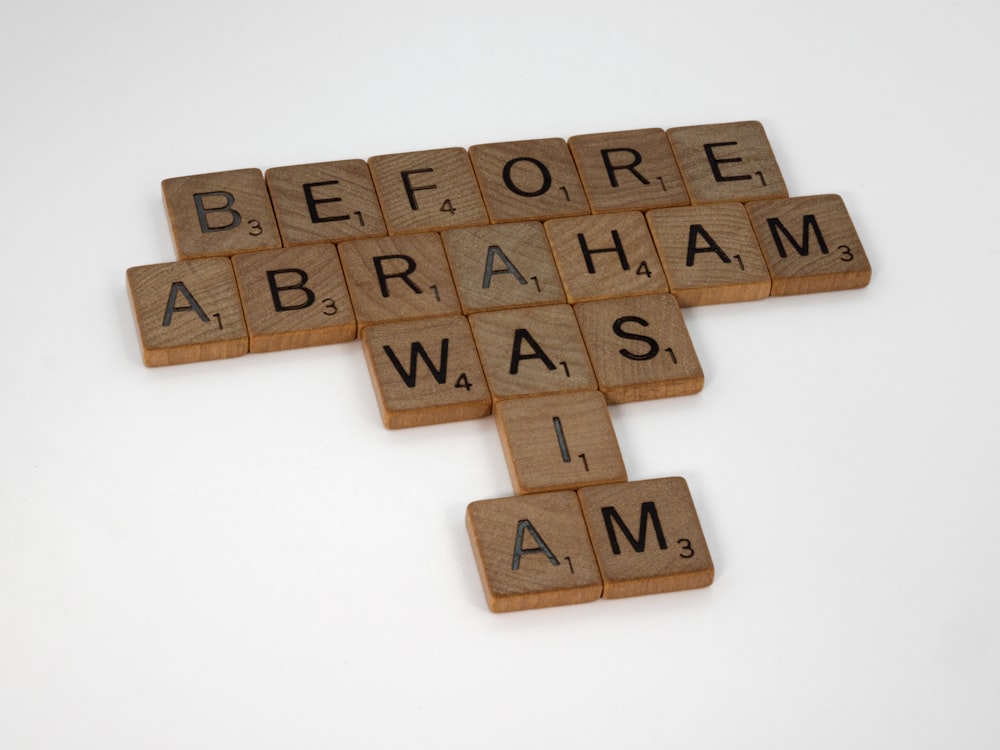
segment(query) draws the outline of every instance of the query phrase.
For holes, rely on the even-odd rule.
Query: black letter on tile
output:
[[[424,168],[420,169],[401,171],[400,173],[409,202],[411,209],[415,211],[419,209],[415,194],[417,190],[432,190],[437,188],[436,184],[417,186],[412,185],[410,179],[410,175],[415,174],[432,172],[433,168]]]
[[[584,256],[584,259],[589,273],[593,275],[596,271],[592,258],[592,254],[608,252],[615,252],[618,254],[622,269],[626,271],[630,268],[619,234],[617,230],[611,230],[611,235],[614,243],[614,247],[593,249],[588,248],[585,237],[583,233],[578,233],[577,238]]]
[[[820,230],[817,220],[813,214],[808,214],[803,217],[803,236],[801,246],[778,218],[769,218],[767,222],[779,254],[783,258],[787,257],[786,251],[779,232],[789,241],[800,256],[808,256],[809,250],[810,234],[814,232],[822,255],[829,252],[825,241]]]
[[[695,260],[696,253],[715,252],[724,263],[731,263],[731,260],[701,224],[691,224],[689,230],[689,238],[688,251],[686,265],[690,267],[694,266]],[[697,244],[699,236],[707,242],[709,246],[698,248]]]
[[[383,349],[398,373],[408,387],[412,388],[416,387],[417,367],[417,358],[422,359],[438,384],[444,384],[447,376],[447,364],[449,344],[449,339],[444,337],[441,341],[440,364],[436,367],[420,342],[412,342],[410,346],[410,357],[409,370],[405,369],[390,346],[384,344]]]
[[[719,158],[714,155],[714,148],[738,145],[738,142],[733,141],[731,142],[722,142],[718,143],[704,144],[704,149],[708,158],[710,166],[716,181],[719,182],[745,180],[752,179],[752,175],[741,175],[723,176],[718,165],[725,163],[738,163],[743,161],[741,157],[731,158]]]
[[[389,297],[390,295],[387,284],[388,278],[401,278],[415,293],[419,294],[423,291],[408,277],[416,268],[416,263],[413,258],[407,255],[398,254],[394,255],[375,256],[373,258],[382,296]],[[403,260],[406,264],[405,270],[397,273],[386,273],[382,264],[388,260]]]
[[[488,250],[483,279],[482,289],[490,288],[492,275],[502,273],[511,273],[521,285],[527,284],[526,280],[511,261],[507,257],[501,248],[495,245],[491,245]],[[498,269],[494,269],[494,259],[497,255],[506,268]]]
[[[194,311],[203,322],[210,322],[208,317],[202,308],[188,290],[183,282],[177,281],[172,284],[169,295],[162,324],[165,328],[171,324],[174,311]],[[185,306],[177,306],[176,301],[178,293],[182,294],[187,300],[189,304]]]
[[[546,354],[527,330],[519,327],[515,332],[509,371],[511,375],[517,374],[521,360],[530,359],[540,359],[546,366],[550,370],[555,370],[556,366]],[[521,352],[523,342],[527,342],[535,354],[524,355]]]
[[[638,354],[629,351],[623,348],[618,351],[623,357],[635,361],[646,361],[656,357],[660,349],[658,342],[649,336],[624,331],[623,327],[625,323],[636,323],[645,327],[650,325],[648,321],[638,316],[624,316],[617,319],[613,324],[612,328],[615,334],[622,338],[645,342],[648,348],[646,352]]]
[[[322,199],[315,198],[313,192],[314,187],[340,184],[337,180],[302,184],[310,216],[313,223],[350,220],[350,216],[346,214],[322,217],[318,213],[316,209],[317,205],[327,203],[341,202],[341,198],[337,197]]]
[[[661,550],[666,549],[667,544],[654,503],[650,501],[642,503],[640,511],[640,526],[638,538],[634,537],[621,518],[614,506],[605,507],[601,509],[613,554],[618,555],[621,551],[613,525],[613,522],[617,524],[634,550],[639,553],[644,552],[647,527],[647,520],[651,520]]]
[[[315,301],[315,293],[304,285],[309,280],[306,272],[300,269],[288,268],[290,269],[270,270],[266,272],[274,306],[276,312],[304,309],[312,305]],[[305,296],[305,300],[297,304],[283,304],[280,292],[289,290],[301,290]],[[298,282],[282,286],[278,286],[277,279],[279,274],[295,274],[298,278]]]
[[[503,180],[508,189],[515,193],[524,197],[536,197],[541,195],[548,191],[551,186],[552,182],[551,174],[547,168],[542,162],[530,157],[518,157],[507,162],[503,169]],[[522,161],[529,162],[537,167],[542,177],[541,187],[537,190],[533,191],[523,190],[514,184],[511,177],[511,172],[512,168],[516,163]]]
[[[533,553],[544,553],[547,557],[552,565],[558,566],[560,564],[558,560],[528,519],[523,519],[518,521],[512,565],[512,570],[519,570],[520,560],[523,555]],[[535,541],[538,546],[534,548],[523,548],[523,537],[526,530]]]
[[[649,181],[636,168],[642,160],[642,158],[639,152],[630,148],[614,148],[610,149],[601,149],[601,155],[612,187],[619,187],[618,179],[615,172],[623,169],[628,171],[644,185],[648,185]],[[627,164],[613,165],[609,156],[612,153],[625,153],[629,154],[633,157],[631,162]]]
[[[234,196],[230,193],[222,191],[199,193],[193,195],[202,233],[221,231],[237,227],[241,222],[241,217],[239,213],[231,208],[235,200]],[[231,216],[228,224],[217,226],[209,226],[208,213],[226,212]],[[203,201],[207,197],[222,197],[225,205],[217,207],[206,208]]]

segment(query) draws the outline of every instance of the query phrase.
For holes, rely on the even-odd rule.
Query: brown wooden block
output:
[[[672,291],[681,306],[688,306],[747,301],[765,298],[770,294],[771,279],[743,204],[734,203],[652,210],[646,213],[647,220]]]
[[[486,417],[491,413],[492,401],[467,320],[464,316],[458,315],[422,320],[380,324],[366,327],[360,335],[384,425],[393,429]]]
[[[452,229],[442,233],[443,242],[464,313],[565,302],[565,293],[542,224],[538,222],[521,222]]]
[[[495,404],[494,411],[503,449],[516,494],[522,494],[567,489],[627,480],[626,472],[604,396],[595,390],[576,393],[539,396],[500,401]]]
[[[390,233],[397,234],[413,232],[439,231],[449,228],[488,223],[488,218],[468,154],[464,149],[458,147],[371,157],[368,161]]]
[[[602,590],[601,578],[575,492],[563,491],[472,502],[467,508],[466,524],[489,609],[495,613],[590,602],[600,598]]]
[[[281,247],[281,240],[262,173],[259,169],[252,168],[167,179],[162,181],[162,193],[178,259],[182,260],[221,255],[230,256],[237,253]]]
[[[622,212],[618,213],[552,220],[544,224],[568,300],[573,302],[669,291],[668,283],[644,218],[640,212]]]
[[[681,476],[584,488],[579,493],[581,505],[604,582],[604,598],[611,599],[705,587],[714,581],[714,567],[686,481]]]
[[[762,124],[756,121],[737,122],[673,128],[666,131],[690,197],[692,204],[745,201],[787,197],[787,189]]]
[[[355,338],[357,328],[352,306],[336,249],[333,244],[318,244],[241,254],[231,258],[250,337],[250,352],[265,352],[344,342]]]
[[[265,176],[284,246],[293,246],[326,242],[334,242],[385,235],[387,232],[368,167],[363,159],[348,160],[281,167],[268,169]]]
[[[704,383],[704,376],[679,307],[674,297],[670,293],[581,303],[573,306],[601,389],[611,404],[686,395],[700,391]]]
[[[664,130],[656,128],[573,136],[567,141],[578,168],[587,197],[594,213],[628,210],[643,210],[661,207],[688,205],[689,198]]]
[[[565,140],[557,138],[476,145],[470,148],[469,152],[491,222],[500,222],[547,219],[556,217],[589,214],[590,209],[575,165]]]
[[[597,389],[597,382],[576,319],[570,305],[548,305],[539,307],[478,313],[468,316],[494,400],[545,393],[555,393]]]
[[[461,308],[439,235],[435,232],[343,242],[338,247],[360,331],[366,324],[461,313]]]
[[[772,295],[777,296],[860,288],[868,285],[872,273],[869,261],[842,199],[839,195],[819,195],[748,204],[747,209],[772,278]]]
[[[226,258],[208,258],[135,267],[127,269],[127,282],[144,361],[147,366],[160,366],[240,356],[248,352],[248,335],[230,260]]]

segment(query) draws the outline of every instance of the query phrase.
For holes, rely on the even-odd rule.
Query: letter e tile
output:
[[[230,258],[206,258],[128,268],[127,282],[145,365],[152,366],[178,364],[239,356],[248,352],[248,336]]]
[[[577,488],[589,485],[627,480],[626,471],[604,396],[596,391],[540,396],[499,401],[495,404],[494,411],[503,449],[516,494],[520,494]]]
[[[611,599],[705,587],[714,581],[714,567],[686,481],[681,476],[583,488],[579,493],[581,505],[604,582],[604,598]]]
[[[495,613],[591,602],[599,598],[602,590],[600,575],[575,491],[563,491],[525,496],[476,501],[469,504],[466,514],[466,524],[489,609]]]

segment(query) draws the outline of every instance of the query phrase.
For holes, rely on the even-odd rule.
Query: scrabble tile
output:
[[[603,598],[611,599],[705,587],[714,581],[714,567],[686,481],[681,476],[583,488],[579,493],[581,505],[604,582]]]
[[[461,313],[461,308],[439,235],[435,233],[420,234],[349,241],[339,244],[338,248],[360,330],[366,324]]]
[[[771,279],[743,204],[732,203],[653,210],[646,213],[646,217],[672,291],[681,306],[688,306],[747,301],[765,298],[770,294]]]
[[[516,495],[567,489],[627,480],[626,472],[605,399],[597,390],[575,393],[548,395],[499,401],[493,407],[503,449]]]
[[[592,212],[599,213],[626,210],[643,210],[661,207],[688,205],[689,198],[664,130],[656,128],[573,136],[567,140],[577,166]]]
[[[509,221],[542,220],[556,217],[588,214],[590,209],[575,165],[565,140],[557,138],[485,144],[470,147],[469,152],[491,221],[496,223]]]
[[[258,168],[229,171],[166,179],[162,181],[162,193],[178,260],[182,260],[221,255],[230,256],[237,253],[281,247],[281,239],[262,173]]]
[[[292,246],[340,241],[385,235],[387,231],[367,164],[363,159],[348,160],[271,168],[264,174],[284,246]]]
[[[670,293],[581,303],[574,307],[600,388],[610,404],[687,395],[700,391],[704,383],[703,373],[676,300]]]
[[[248,352],[248,335],[230,260],[226,258],[207,258],[134,267],[127,270],[127,283],[144,361],[147,366],[163,366],[239,356]]]
[[[557,492],[477,501],[469,504],[466,513],[466,524],[489,609],[495,613],[590,602],[600,598],[602,582],[575,491]]]
[[[574,302],[668,291],[669,287],[643,215],[639,212],[624,212],[546,221],[544,225],[569,302]]]
[[[867,285],[871,277],[871,266],[842,199],[839,195],[818,195],[748,204],[747,209],[772,278],[772,295],[778,296],[859,288]]]
[[[336,249],[332,244],[325,243],[241,254],[233,257],[232,262],[249,332],[251,352],[265,352],[344,342],[355,338],[357,328],[352,306]]]
[[[390,232],[396,234],[415,232],[438,231],[449,228],[487,223],[488,219],[467,152],[461,148],[447,148],[372,157],[368,161]]]
[[[393,429],[486,417],[492,412],[492,402],[467,320],[464,316],[457,315],[424,320],[379,324],[366,327],[361,334],[362,343],[383,421],[386,427]]]
[[[782,175],[763,127],[758,121],[738,122],[673,128],[666,131],[690,197],[692,204],[745,201],[787,197],[788,193]]]
[[[444,231],[441,235],[464,313],[565,302],[565,293],[542,224],[538,222],[521,222],[463,228]]]
[[[494,400],[545,393],[555,393],[597,389],[597,384],[576,319],[570,306],[565,304],[478,313],[468,316]]]

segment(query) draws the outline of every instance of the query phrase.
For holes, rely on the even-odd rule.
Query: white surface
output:
[[[175,3],[8,3],[0,13],[0,201],[3,254],[0,407],[0,748],[59,748],[604,747],[791,748],[1000,746],[1000,492],[996,478],[998,387],[996,184],[998,157],[996,6],[985,2],[899,3],[512,3]],[[708,379],[700,395],[613,408],[613,417],[631,479],[682,474],[690,483],[717,566],[716,583],[706,590],[498,616],[487,612],[463,524],[466,503],[512,492],[492,420],[392,432],[382,428],[358,343],[155,370],[143,368],[125,287],[125,268],[174,258],[158,187],[164,177],[518,139],[738,120],[763,121],[793,196],[836,191],[844,196],[875,269],[867,290],[687,310],[686,317]]]

